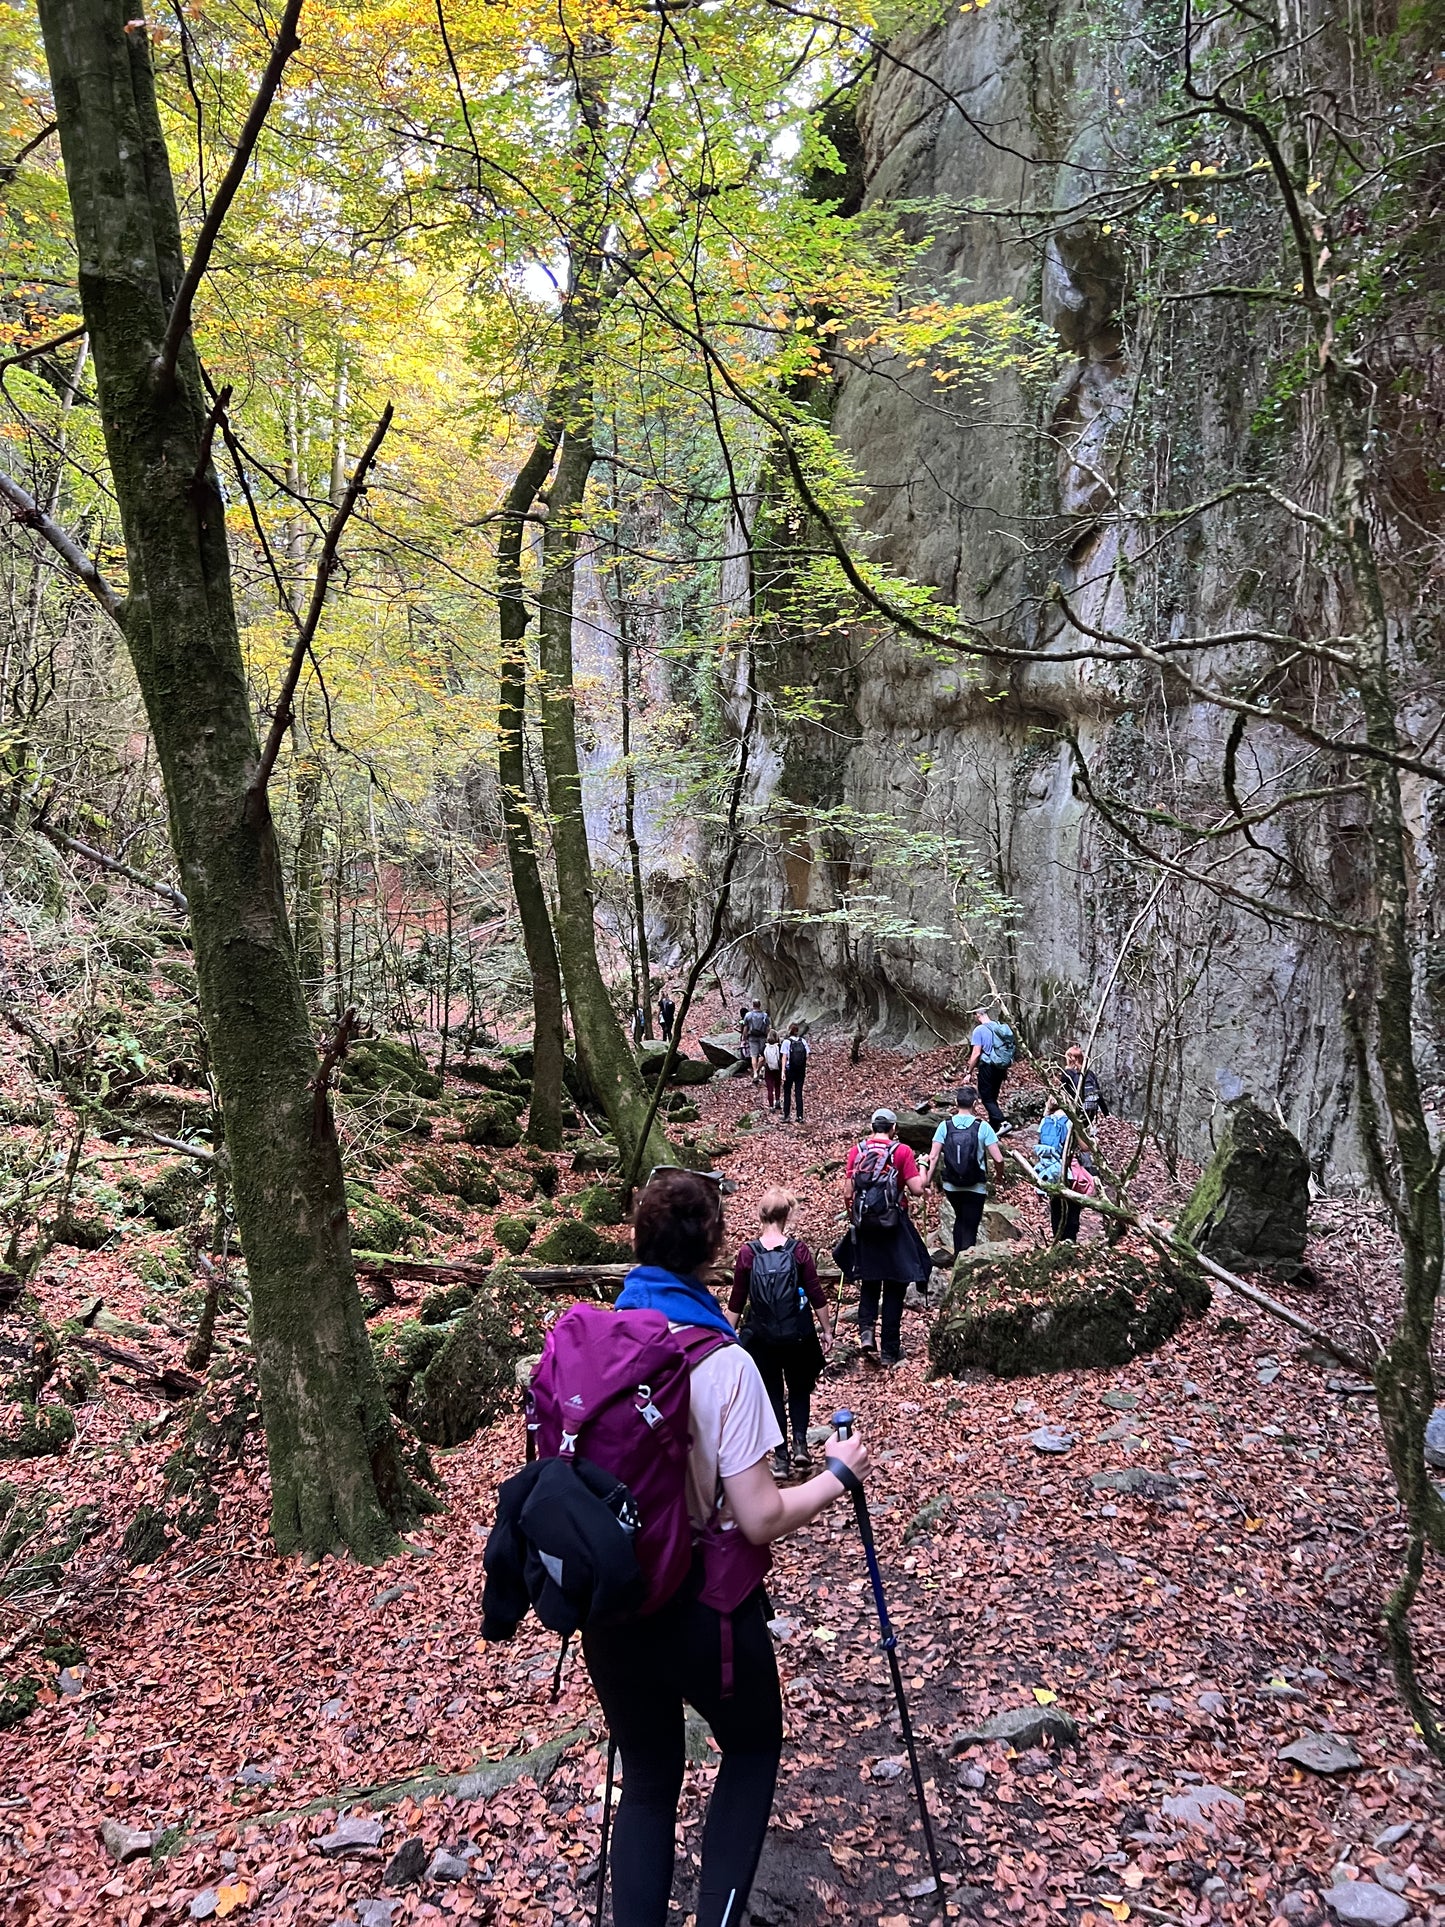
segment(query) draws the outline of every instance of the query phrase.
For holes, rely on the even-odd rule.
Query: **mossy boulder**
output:
[[[395,1094],[424,1099],[439,1099],[443,1092],[442,1079],[425,1064],[409,1046],[397,1040],[382,1037],[362,1040],[351,1047],[338,1080],[342,1091],[354,1095]]]
[[[23,1398],[19,1403],[18,1413],[0,1433],[0,1459],[26,1459],[57,1455],[74,1439],[76,1431],[75,1417],[69,1405],[59,1402],[37,1404]]]
[[[523,1152],[523,1157],[534,1181],[537,1191],[547,1198],[554,1197],[558,1189],[560,1176],[557,1165],[553,1156],[535,1146],[526,1146]]]
[[[503,1248],[515,1256],[521,1255],[531,1243],[536,1231],[536,1220],[523,1216],[502,1215],[495,1220],[492,1229],[494,1237]]]
[[[979,1259],[966,1253],[960,1258],[928,1344],[934,1376],[948,1376],[979,1368],[1005,1378],[1044,1372],[1116,1366],[1157,1347],[1176,1332],[1187,1316],[1203,1314],[1211,1301],[1208,1286],[1157,1259],[1148,1263],[1099,1241],[1008,1252]]]
[[[502,1193],[491,1167],[479,1160],[469,1160],[457,1167],[456,1180],[456,1193],[466,1205],[479,1209],[491,1209],[500,1202]]]
[[[737,1032],[724,1032],[705,1036],[700,1039],[700,1049],[713,1069],[729,1070],[739,1065],[744,1061]]]
[[[490,1098],[478,1104],[469,1111],[464,1121],[463,1132],[466,1142],[474,1146],[508,1148],[520,1143],[522,1133],[515,1101],[494,1093]]]
[[[567,1218],[560,1221],[532,1248],[531,1257],[542,1265],[588,1265],[629,1261],[633,1255],[630,1244],[604,1238],[593,1226],[576,1219]]]
[[[350,1181],[346,1186],[351,1223],[351,1243],[353,1249],[391,1255],[400,1254],[411,1249],[416,1239],[426,1228],[375,1192]]]
[[[145,1211],[162,1230],[175,1230],[186,1226],[198,1213],[205,1189],[205,1178],[194,1164],[178,1160],[163,1167],[141,1190]]]
[[[930,1150],[938,1126],[944,1115],[907,1109],[897,1113],[898,1120],[897,1133],[899,1141],[906,1145],[920,1157]]]
[[[464,1310],[445,1327],[423,1329],[440,1331],[442,1341],[407,1387],[404,1415],[426,1445],[453,1446],[471,1437],[479,1428],[517,1407],[517,1360],[541,1349],[547,1300],[505,1265],[494,1271]]]
[[[1286,1128],[1246,1096],[1227,1106],[1221,1137],[1177,1225],[1178,1235],[1217,1262],[1237,1272],[1266,1266],[1287,1277],[1297,1274],[1304,1260],[1309,1204],[1309,1164],[1300,1143]]]
[[[425,1294],[419,1307],[418,1318],[422,1324],[433,1326],[444,1325],[468,1307],[474,1294],[474,1287],[463,1282],[453,1285],[438,1287]]]
[[[103,1218],[73,1212],[58,1218],[52,1228],[52,1236],[55,1244],[85,1251],[99,1251],[106,1246],[112,1234],[112,1226]]]
[[[589,1225],[616,1226],[624,1223],[625,1215],[622,1200],[615,1188],[601,1184],[586,1187],[575,1195],[573,1203],[580,1218]]]
[[[392,1410],[400,1417],[406,1417],[411,1385],[443,1347],[449,1334],[450,1321],[435,1322],[415,1318],[396,1325],[379,1325],[371,1333],[372,1348],[384,1394]]]

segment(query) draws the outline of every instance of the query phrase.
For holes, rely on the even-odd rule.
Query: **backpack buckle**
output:
[[[650,1385],[644,1384],[637,1388],[637,1396],[640,1402],[637,1408],[639,1413],[650,1429],[662,1421],[663,1415],[652,1400]]]

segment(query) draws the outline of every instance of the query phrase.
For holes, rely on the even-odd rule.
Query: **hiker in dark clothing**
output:
[[[825,1307],[826,1297],[808,1244],[787,1234],[786,1225],[795,1200],[784,1189],[773,1187],[759,1201],[760,1234],[743,1245],[735,1258],[733,1287],[727,1311],[735,1319],[742,1318],[740,1337],[758,1366],[785,1440],[791,1428],[791,1466],[803,1468],[810,1463],[807,1443],[810,1403],[831,1339],[820,1332],[812,1310]],[[788,1477],[790,1466],[785,1443],[775,1450],[776,1476]]]
[[[1085,1121],[1090,1124],[1099,1116],[1109,1116],[1110,1112],[1095,1071],[1086,1065],[1084,1053],[1080,1045],[1072,1044],[1066,1049],[1065,1066],[1060,1075],[1061,1086],[1077,1112],[1082,1112]]]
[[[676,1003],[669,992],[664,991],[659,1000],[658,1009],[662,1040],[670,1042],[677,1009]]]
[[[646,1028],[646,1018],[641,1004],[635,1004],[632,1021],[632,1033],[635,1046],[640,1047],[644,1039]]]
[[[953,1213],[953,1247],[955,1256],[975,1245],[987,1199],[987,1179],[989,1162],[999,1171],[1003,1162],[996,1133],[987,1119],[976,1087],[964,1085],[955,1093],[956,1112],[937,1127],[926,1172],[930,1182],[939,1174],[943,1192]]]
[[[743,1015],[741,1030],[744,1052],[750,1063],[754,1083],[760,1082],[762,1074],[764,1052],[771,1027],[770,1018],[756,998]]]
[[[1014,1032],[1001,1016],[991,1018],[986,1008],[979,1007],[975,1012],[976,1026],[970,1038],[971,1050],[967,1068],[969,1077],[977,1088],[990,1122],[1000,1136],[1007,1135],[1012,1128],[1005,1119],[999,1100],[1001,1088],[1015,1055]]]
[[[695,1546],[693,1573],[659,1610],[583,1630],[585,1660],[624,1769],[612,1847],[613,1918],[618,1927],[666,1927],[672,1887],[677,1814],[685,1767],[684,1701],[706,1719],[722,1753],[705,1824],[695,1910],[696,1927],[741,1927],[768,1823],[783,1737],[780,1687],[761,1583],[730,1613],[703,1602],[709,1581],[702,1541],[732,1540],[760,1549],[809,1522],[848,1489],[830,1471],[783,1490],[775,1483],[771,1460],[780,1434],[757,1370],[740,1345],[725,1344],[692,1369],[687,1493]],[[697,1273],[716,1258],[725,1231],[718,1188],[697,1173],[657,1171],[639,1194],[633,1222],[638,1267],[629,1274],[617,1308],[661,1311],[671,1330],[726,1320]],[[854,1438],[830,1446],[830,1455],[861,1478],[866,1468],[867,1450]]]
[[[781,1049],[783,1081],[782,1088],[782,1114],[784,1122],[789,1119],[790,1105],[795,1104],[797,1123],[803,1123],[803,1090],[811,1048],[798,1022],[793,1022],[782,1042]]]
[[[859,1282],[858,1324],[862,1353],[890,1367],[901,1362],[901,1321],[908,1283],[927,1284],[932,1267],[928,1250],[908,1215],[906,1197],[923,1195],[927,1183],[910,1148],[898,1142],[896,1115],[884,1107],[874,1112],[869,1135],[850,1149],[843,1186],[851,1227],[833,1253],[844,1278]],[[874,1329],[881,1307],[881,1350],[875,1350]]]

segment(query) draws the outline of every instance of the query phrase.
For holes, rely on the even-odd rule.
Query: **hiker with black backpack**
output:
[[[856,1485],[866,1469],[867,1451],[853,1438],[829,1446],[830,1470],[782,1490],[769,1463],[782,1437],[760,1374],[699,1274],[719,1253],[725,1227],[718,1179],[665,1167],[654,1172],[636,1199],[633,1234],[636,1257],[613,1312],[596,1305],[575,1305],[552,1327],[528,1393],[528,1424],[539,1457],[503,1485],[485,1556],[484,1638],[509,1638],[530,1605],[554,1632],[582,1631],[584,1656],[609,1728],[609,1795],[614,1744],[622,1755],[623,1783],[612,1846],[613,1927],[665,1927],[671,1894],[678,1806],[684,1771],[684,1701],[697,1708],[722,1752],[704,1831],[695,1927],[740,1927],[768,1824],[782,1741],[781,1696],[763,1586],[771,1542],[803,1526]]]
[[[677,1013],[677,1005],[669,990],[664,989],[658,1003],[659,1021],[662,1039],[667,1042],[671,1040],[674,1021]]]
[[[1082,1111],[1085,1122],[1090,1125],[1100,1116],[1108,1117],[1110,1113],[1099,1079],[1093,1068],[1087,1065],[1083,1048],[1076,1043],[1068,1046],[1065,1055],[1065,1065],[1060,1074],[1061,1085],[1076,1113]]]
[[[741,1320],[740,1337],[758,1366],[784,1439],[775,1452],[775,1474],[782,1479],[811,1462],[807,1442],[811,1398],[832,1340],[820,1332],[813,1313],[827,1304],[812,1252],[805,1242],[787,1233],[787,1222],[795,1201],[787,1191],[774,1186],[763,1193],[758,1206],[760,1233],[742,1246],[736,1256],[728,1315]],[[786,1444],[789,1429],[792,1437],[791,1467]]]
[[[987,1200],[988,1167],[991,1162],[997,1172],[1003,1164],[997,1133],[987,1118],[976,1087],[966,1084],[955,1091],[956,1112],[937,1127],[926,1172],[929,1183],[937,1176],[953,1214],[953,1247],[955,1256],[975,1245]]]
[[[752,1078],[755,1084],[760,1081],[766,1044],[771,1028],[770,1018],[758,999],[754,998],[750,1007],[744,1012],[741,1025],[741,1033],[745,1055],[751,1064]]]
[[[968,1076],[976,1087],[990,1123],[1000,1136],[1008,1135],[1012,1127],[1006,1120],[999,1102],[1001,1088],[1016,1054],[1016,1042],[1013,1030],[1002,1016],[991,1017],[986,1007],[975,1010],[976,1026],[970,1037],[971,1049],[967,1067]]]
[[[797,1123],[803,1124],[803,1093],[811,1047],[800,1023],[795,1021],[790,1026],[781,1046],[781,1055],[783,1079],[782,1090],[782,1121],[788,1121],[791,1106],[795,1104]]]
[[[931,1256],[908,1215],[906,1197],[923,1195],[927,1183],[910,1148],[898,1141],[896,1114],[882,1106],[872,1114],[870,1134],[850,1149],[842,1187],[851,1226],[833,1253],[844,1278],[859,1282],[858,1327],[863,1358],[891,1367],[901,1362],[901,1324],[904,1299],[910,1282],[926,1286],[931,1272]],[[880,1342],[875,1345],[875,1329],[882,1309]]]

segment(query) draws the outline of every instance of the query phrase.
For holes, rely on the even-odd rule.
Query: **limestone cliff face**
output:
[[[983,633],[1029,658],[987,668],[930,656],[873,631],[840,641],[801,638],[766,669],[775,690],[810,681],[831,709],[822,724],[773,722],[758,786],[786,825],[788,805],[848,808],[963,840],[982,874],[1019,907],[1012,928],[964,919],[1033,1046],[1054,1050],[1102,1016],[1094,1059],[1119,1110],[1154,1120],[1187,1151],[1205,1147],[1216,1091],[1244,1084],[1281,1111],[1320,1165],[1353,1166],[1350,1083],[1340,1022],[1343,960],[1330,930],[1268,919],[1145,863],[1094,811],[1076,775],[1073,736],[1098,785],[1125,799],[1193,812],[1217,792],[1231,719],[1152,667],[1064,659],[1088,644],[1046,592],[1057,581],[1082,624],[1175,638],[1308,616],[1327,589],[1301,578],[1292,529],[1253,503],[1209,519],[1181,543],[1152,556],[1110,515],[1126,488],[1134,504],[1183,502],[1239,468],[1277,352],[1272,317],[1217,303],[1164,310],[1144,343],[1126,319],[1125,263],[1111,236],[1077,211],[1115,164],[1105,115],[1125,82],[1078,17],[1025,0],[1000,0],[893,48],[860,113],[868,206],[897,208],[930,241],[921,288],[968,302],[1008,297],[1051,330],[1062,354],[1051,386],[998,382],[966,408],[945,408],[907,372],[841,372],[832,421],[869,485],[863,519],[869,555],[971,612]],[[959,1036],[988,983],[960,938],[947,865],[889,860],[881,844],[801,831],[751,870],[736,919],[775,1013],[846,1014],[894,1041]],[[1358,830],[1347,798],[1322,805],[1308,835],[1230,860],[1230,885],[1307,909],[1322,890],[1368,914],[1352,883]],[[1299,751],[1291,739],[1251,730],[1238,782],[1264,795]],[[1147,416],[1127,477],[1117,472],[1122,423]],[[1246,686],[1255,660],[1246,646],[1208,658]],[[878,929],[880,908],[945,935],[912,938]],[[869,919],[819,921],[850,897],[872,901]],[[1055,222],[969,209],[1072,208]],[[1427,824],[1421,820],[1420,875],[1434,876]]]

